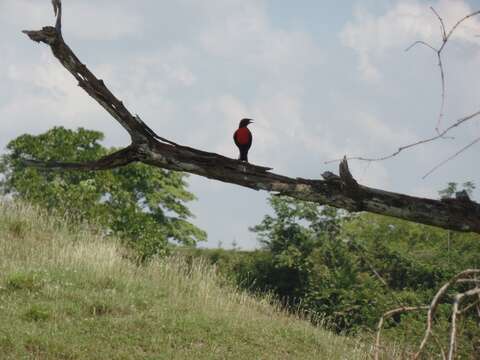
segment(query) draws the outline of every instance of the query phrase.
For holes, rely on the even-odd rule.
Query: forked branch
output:
[[[374,351],[374,359],[379,360],[380,349],[381,333],[385,320],[395,315],[403,313],[415,311],[428,310],[427,315],[425,334],[416,353],[411,357],[417,360],[424,350],[429,339],[433,334],[433,326],[436,310],[440,302],[446,295],[448,290],[458,283],[468,283],[473,281],[476,285],[476,278],[480,273],[480,269],[469,269],[461,272],[456,275],[441,287],[437,292],[429,305],[412,307],[404,306],[388,311],[381,316],[377,326],[377,332]],[[448,347],[447,357],[441,347],[441,349],[442,357],[453,360],[455,354],[457,331],[457,320],[459,316],[465,313],[472,307],[477,305],[480,298],[480,288],[478,286],[467,291],[458,294],[454,297],[454,301],[452,305],[452,317]],[[463,309],[460,309],[462,302],[469,298],[478,298],[478,299]]]
[[[433,321],[437,307],[441,298],[445,295],[448,289],[462,279],[467,279],[473,276],[480,274],[480,269],[469,269],[464,271],[463,271],[455,276],[442,286],[437,292],[431,302],[427,315],[427,325],[424,336],[414,357],[414,360],[418,358],[426,345],[430,335],[432,334]]]
[[[383,161],[395,157],[405,150],[421,145],[427,144],[446,137],[451,131],[471,120],[477,118],[480,114],[480,110],[456,120],[454,123],[443,130],[441,129],[444,116],[446,99],[446,81],[444,65],[443,64],[442,53],[449,40],[455,31],[464,21],[480,14],[480,10],[471,13],[458,20],[447,33],[444,21],[433,7],[430,8],[439,21],[440,25],[442,40],[441,46],[437,48],[423,40],[416,41],[404,51],[408,51],[417,46],[421,45],[433,51],[437,57],[441,83],[441,103],[436,125],[435,127],[436,135],[428,138],[419,140],[409,144],[400,147],[395,151],[387,155],[376,157],[365,157],[359,156],[347,157],[347,160],[355,160],[371,162]],[[423,179],[477,143],[480,139],[477,139],[472,142],[447,159],[443,161],[434,167],[423,176]],[[337,159],[324,162],[327,164],[341,161],[343,159]]]
[[[56,27],[46,27],[38,31],[24,31],[32,40],[47,44],[60,62],[74,77],[82,89],[102,106],[130,135],[132,144],[125,149],[94,162],[83,164],[67,164],[56,162],[41,163],[29,161],[29,165],[47,168],[87,170],[103,170],[125,165],[137,161],[154,166],[172,170],[189,172],[201,176],[258,190],[263,190],[352,211],[366,211],[458,231],[471,231],[480,233],[480,204],[462,199],[453,199],[442,201],[420,198],[371,188],[358,184],[350,173],[346,158],[341,163],[339,176],[329,173],[323,173],[324,180],[312,179],[292,178],[272,173],[270,168],[259,166],[181,145],[159,136],[143,122],[138,115],[133,115],[124,105],[108,88],[103,80],[99,79],[82,63],[63,39],[61,27],[62,19],[62,4],[60,0],[53,0],[56,17]]]

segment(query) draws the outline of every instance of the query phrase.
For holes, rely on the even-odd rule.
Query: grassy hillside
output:
[[[88,227],[69,229],[65,221],[52,218],[26,205],[7,203],[0,203],[0,359],[361,359],[367,356],[360,343],[313,327],[307,322],[288,315],[269,305],[268,299],[256,299],[226,285],[220,285],[221,281],[212,268],[202,263],[187,264],[179,258],[159,260],[145,267],[136,267],[123,256],[124,252],[118,244],[94,234]]]

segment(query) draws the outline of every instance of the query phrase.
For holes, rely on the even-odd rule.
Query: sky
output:
[[[64,0],[63,34],[66,41],[82,61],[122,100],[132,113],[137,114],[161,136],[182,144],[236,158],[238,153],[231,137],[242,117],[256,119],[250,127],[255,137],[248,158],[253,163],[274,168],[274,172],[292,177],[317,178],[325,171],[338,172],[338,164],[325,162],[345,155],[376,157],[394,152],[398,147],[434,135],[441,102],[441,85],[436,53],[419,45],[406,53],[407,46],[420,39],[438,47],[442,39],[438,21],[429,7],[433,6],[449,28],[464,15],[480,9],[480,0],[321,0],[185,0],[169,1],[147,0]],[[92,129],[105,132],[104,146],[126,146],[130,140],[122,127],[77,86],[73,78],[58,62],[47,47],[28,40],[20,30],[36,30],[55,22],[50,0],[0,0],[0,148],[2,152],[9,141],[25,133],[39,134],[55,126]],[[422,176],[435,165],[450,156],[480,135],[480,116],[450,134],[454,137],[406,151],[387,161],[369,163],[357,161],[350,162],[352,174],[363,185],[425,197],[434,197],[449,182],[479,181],[479,143],[422,181]],[[190,190],[199,198],[189,205],[196,217],[192,222],[208,232],[208,241],[198,245],[214,247],[220,243],[227,248],[234,242],[244,250],[259,247],[254,233],[248,230],[271,211],[267,202],[268,194],[192,175],[188,179]],[[446,81],[445,115],[440,127],[447,127],[459,118],[480,110],[480,16],[466,21],[454,34],[443,52]]]

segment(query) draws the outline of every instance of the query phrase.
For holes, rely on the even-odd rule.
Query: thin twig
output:
[[[377,325],[377,331],[374,349],[374,359],[379,360],[379,352],[382,347],[380,343],[381,333],[385,320],[397,314],[413,311],[428,309],[427,318],[427,327],[423,338],[417,352],[412,354],[412,359],[418,359],[429,338],[432,337],[439,347],[442,355],[443,359],[447,359],[452,360],[455,351],[456,335],[456,323],[458,316],[464,313],[477,304],[477,311],[479,311],[480,299],[480,288],[477,283],[475,288],[465,292],[456,295],[452,308],[452,323],[450,332],[449,351],[447,357],[444,349],[432,330],[433,320],[437,306],[442,298],[450,287],[465,280],[475,280],[480,273],[480,269],[467,269],[457,274],[441,287],[435,295],[430,305],[413,307],[402,306],[398,308],[385,312],[381,317]],[[460,311],[461,302],[465,299],[474,296],[479,298]],[[480,316],[480,311],[478,315]]]
[[[479,115],[480,111],[474,113],[458,120],[452,125],[441,132],[441,124],[444,117],[446,98],[446,79],[442,56],[442,52],[453,33],[464,21],[476,15],[480,14],[480,10],[469,14],[460,19],[447,33],[444,21],[433,7],[430,8],[440,22],[442,41],[441,47],[437,48],[422,40],[416,41],[404,50],[408,51],[417,45],[423,45],[435,52],[437,57],[441,81],[441,101],[439,113],[435,130],[437,134],[436,136],[422,140],[403,146],[399,147],[397,151],[385,156],[375,158],[359,157],[347,157],[347,160],[355,160],[373,162],[386,160],[396,156],[405,150],[419,145],[428,143],[445,137],[446,134],[454,128]],[[324,164],[336,163],[343,159],[336,159],[324,162]],[[468,145],[463,151],[464,151],[470,147]],[[449,161],[448,159],[445,163]]]
[[[430,138],[425,139],[400,147],[395,152],[385,156],[375,158],[355,157],[347,157],[347,160],[356,160],[372,162],[386,160],[396,156],[401,152],[405,150],[422,144],[426,144],[434,141],[441,138],[455,128],[472,119],[480,115],[480,110],[476,112],[464,117],[459,119],[453,124],[439,134]],[[331,160],[324,163],[326,164],[342,161],[343,159],[339,159]]]
[[[460,279],[456,282],[459,283],[475,283],[480,284],[480,279]]]
[[[477,300],[472,303],[468,305],[464,308],[462,310],[458,310],[458,314],[461,315],[467,312],[472,308],[480,303],[480,300]]]
[[[479,325],[480,327],[480,292],[478,295],[478,302],[476,307],[477,313],[479,320],[478,318]],[[477,277],[477,275],[474,276],[475,280],[479,279]],[[479,288],[479,285],[477,284],[476,288]]]
[[[417,45],[423,45],[431,49],[436,53],[438,52],[438,49],[437,49],[428,43],[424,41],[416,41],[404,50],[407,52]]]
[[[434,14],[435,14],[439,21],[441,26],[442,36],[443,41],[446,41],[447,37],[446,32],[446,28],[443,20],[434,8],[431,6],[430,8]]]
[[[453,360],[455,351],[456,339],[456,321],[459,314],[460,314],[459,307],[464,298],[470,297],[475,295],[480,294],[480,288],[476,288],[456,295],[455,298],[452,309],[452,316],[451,325],[450,338],[449,347],[448,360]]]
[[[473,146],[480,141],[480,137],[479,137],[464,147],[448,158],[444,160],[440,163],[438,164],[434,167],[421,178],[424,179],[441,167],[461,154],[468,149]]]
[[[439,135],[440,133],[440,127],[444,116],[445,106],[445,99],[446,95],[445,94],[446,90],[445,79],[445,75],[441,53],[439,51],[437,55],[438,59],[438,65],[440,69],[441,81],[441,103],[440,110],[436,127],[435,126],[435,130]]]
[[[445,95],[446,91],[445,78],[445,73],[441,53],[442,50],[436,48],[429,44],[424,41],[415,41],[412,45],[408,47],[405,51],[409,51],[411,49],[416,45],[423,45],[429,48],[435,52],[437,57],[441,80],[441,104],[437,122],[435,129],[438,135],[440,133],[440,127],[442,120],[444,116],[445,100],[446,96]],[[441,27],[442,32],[443,44],[445,44],[447,40],[446,38],[444,25],[443,22],[433,8],[431,8],[440,20],[442,25]]]
[[[434,332],[432,330],[432,337],[439,348],[441,353],[442,357],[443,360],[447,360],[446,353],[440,341]]]
[[[466,20],[472,17],[480,14],[480,10],[473,12],[465,16],[461,19],[453,26],[449,32],[446,37],[447,41],[459,25]],[[441,51],[445,45],[446,43],[446,41],[445,41],[439,50]]]
[[[436,51],[438,60],[438,64],[440,72],[441,78],[441,104],[437,124],[435,129],[439,135],[440,133],[440,128],[444,115],[446,86],[445,85],[445,73],[443,65],[442,56],[442,52],[446,45],[449,39],[459,25],[466,20],[476,15],[480,14],[480,11],[472,12],[474,13],[469,14],[458,21],[450,30],[447,35],[445,24],[443,20],[434,8],[430,7],[433,13],[435,14],[441,25],[442,41],[440,48],[436,49],[428,44],[424,44],[428,46],[432,49]]]
[[[414,354],[413,359],[417,359],[420,355],[424,348],[432,332],[433,320],[439,301],[450,287],[456,283],[459,279],[463,278],[480,273],[480,269],[470,269],[463,271],[456,275],[441,287],[436,294],[433,299],[429,307],[427,315],[427,325],[424,336],[422,340],[416,353]]]
[[[379,359],[379,351],[381,347],[380,342],[381,336],[381,332],[383,328],[384,321],[393,316],[397,314],[408,312],[428,309],[430,307],[428,306],[407,307],[403,306],[398,308],[388,311],[382,315],[377,325],[377,333],[376,337],[375,346],[374,359],[377,360]]]

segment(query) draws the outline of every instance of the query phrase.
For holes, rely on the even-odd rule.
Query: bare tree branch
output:
[[[22,159],[22,161],[25,165],[42,169],[54,169],[77,170],[87,170],[91,171],[102,170],[108,170],[127,165],[136,161],[141,161],[142,157],[142,150],[132,144],[126,148],[106,156],[98,160],[89,162],[77,163],[57,162],[53,161],[49,162],[27,159]]]
[[[435,333],[432,332],[432,337],[439,348],[441,353],[442,357],[443,360],[447,360],[446,352],[445,351],[438,337]]]
[[[34,41],[42,42],[50,46],[54,55],[62,64],[75,78],[78,82],[78,85],[82,88],[128,131],[134,142],[147,142],[152,139],[152,136],[138,119],[129,112],[121,101],[116,98],[105,85],[104,81],[96,78],[94,74],[80,61],[63,39],[61,31],[61,25],[62,9],[60,0],[53,0],[54,10],[57,15],[57,24],[56,28],[50,27],[45,27],[39,31],[22,31]]]
[[[445,135],[455,128],[476,117],[480,114],[480,110],[472,114],[459,119],[445,130],[441,131],[441,124],[444,117],[444,114],[446,98],[445,72],[442,57],[442,53],[448,41],[456,29],[466,20],[480,14],[480,10],[467,15],[460,19],[447,33],[444,21],[433,7],[430,8],[440,22],[440,25],[442,37],[442,43],[440,47],[436,48],[430,44],[424,41],[416,41],[404,50],[407,51],[418,45],[422,45],[430,49],[435,52],[437,57],[441,81],[441,103],[439,113],[435,130],[437,135],[426,139],[420,140],[410,144],[400,147],[394,152],[384,156],[372,158],[356,156],[354,157],[347,157],[347,160],[355,160],[373,162],[386,160],[394,157],[398,155],[403,151],[420,145],[432,142],[441,138],[445,138]],[[327,164],[341,161],[343,159],[333,159],[324,163]],[[467,150],[472,144],[470,146],[466,146],[461,152]],[[441,166],[452,159],[448,159],[439,166]],[[430,173],[422,177],[424,178],[430,174]]]
[[[480,294],[480,288],[476,288],[456,295],[455,298],[452,309],[452,316],[451,325],[450,338],[449,347],[448,360],[453,360],[455,351],[456,343],[456,322],[457,318],[460,313],[459,307],[462,301],[467,297],[472,297],[476,295]]]
[[[49,26],[37,31],[24,31],[32,40],[47,44],[60,62],[75,78],[83,90],[93,98],[121,125],[129,132],[132,144],[125,149],[94,162],[83,164],[65,164],[57,162],[39,163],[29,163],[38,167],[62,169],[95,170],[109,169],[136,161],[140,161],[146,164],[167,169],[188,172],[201,176],[257,190],[263,190],[290,196],[303,200],[316,202],[323,205],[328,205],[354,212],[364,211],[391,216],[420,223],[437,226],[452,230],[480,232],[480,204],[459,199],[437,200],[420,198],[367,187],[357,183],[350,172],[345,158],[340,165],[340,176],[329,173],[323,173],[324,180],[292,178],[270,172],[271,168],[259,166],[181,145],[159,136],[143,122],[138,115],[132,115],[120,100],[115,97],[102,80],[98,79],[78,58],[64,41],[61,31],[61,26],[53,27]],[[61,23],[61,0],[54,0],[54,9],[57,5],[57,25]]]
[[[476,307],[480,302],[480,300],[476,300],[468,305],[464,308],[460,310],[459,308],[458,313],[460,315],[462,315],[466,313],[471,309],[474,307]],[[478,289],[477,287],[476,289]],[[479,294],[480,296],[480,293]]]
[[[398,308],[385,312],[381,317],[377,325],[377,331],[375,345],[374,356],[374,360],[379,360],[379,353],[381,346],[380,344],[381,340],[381,330],[382,332],[384,322],[388,319],[395,315],[403,313],[428,309],[428,306],[424,306],[410,307],[403,306]]]
[[[435,14],[439,21],[441,26],[442,36],[443,41],[445,42],[447,38],[446,32],[446,28],[443,20],[434,8],[431,6],[430,8],[434,14]]]
[[[457,22],[450,30],[447,35],[445,24],[443,20],[434,8],[430,6],[430,8],[437,18],[440,23],[442,38],[442,42],[441,46],[437,49],[423,41],[417,41],[411,46],[406,49],[406,51],[410,50],[415,44],[421,43],[427,46],[436,52],[441,79],[441,104],[437,124],[435,128],[437,135],[441,133],[440,129],[441,125],[444,115],[445,101],[446,101],[445,96],[446,89],[445,82],[445,74],[442,57],[442,52],[446,45],[449,39],[459,25],[466,20],[476,15],[480,14],[480,11],[474,12],[464,17]]]
[[[452,130],[458,127],[464,123],[480,115],[480,110],[476,112],[459,119],[454,123],[439,134],[430,138],[425,139],[417,141],[413,143],[403,146],[399,148],[393,153],[380,157],[373,158],[359,157],[347,157],[346,160],[358,160],[370,162],[373,162],[386,160],[396,156],[403,151],[416,146],[429,143],[444,137],[448,133]],[[344,159],[336,159],[334,160],[326,161],[325,164],[328,164],[341,161]]]
[[[472,275],[480,274],[480,269],[468,269],[456,275],[450,280],[440,288],[434,297],[429,307],[427,315],[427,327],[425,331],[425,334],[420,344],[418,349],[413,358],[416,359],[419,357],[425,346],[432,332],[433,320],[435,313],[437,307],[440,299],[445,295],[446,291],[460,279],[467,278]]]
[[[429,48],[435,52],[436,53],[439,51],[434,47],[428,43],[424,41],[416,41],[404,50],[407,52],[413,48],[414,47],[418,45],[423,45]]]
[[[459,283],[467,283],[480,284],[480,279],[460,279],[456,282]]]
[[[451,29],[447,35],[446,37],[447,41],[459,25],[465,21],[466,20],[470,18],[480,14],[480,10],[473,12],[465,16],[459,20],[457,22]],[[445,41],[439,50],[441,51],[445,45],[446,43],[446,41]]]
[[[439,289],[433,298],[430,305],[426,306],[416,306],[412,307],[406,306],[402,306],[386,312],[381,316],[377,325],[377,332],[374,349],[374,359],[378,360],[381,347],[380,342],[384,321],[395,315],[408,312],[424,310],[428,309],[427,318],[427,327],[423,338],[416,353],[411,358],[418,359],[425,347],[431,335],[439,347],[443,358],[452,360],[454,355],[456,342],[456,334],[457,330],[456,325],[457,317],[468,311],[471,307],[476,306],[480,303],[480,289],[476,283],[477,277],[480,273],[480,269],[467,269],[457,274]],[[475,281],[476,287],[465,292],[457,294],[452,305],[452,322],[450,330],[449,351],[447,357],[440,342],[435,336],[432,331],[434,315],[440,301],[445,295],[448,289],[458,283],[463,283],[470,282],[471,280]],[[478,299],[460,311],[460,306],[464,299],[469,297],[478,297]]]

